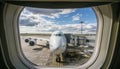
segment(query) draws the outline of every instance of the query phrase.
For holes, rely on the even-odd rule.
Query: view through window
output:
[[[59,9],[53,9],[39,8],[25,7],[22,11],[19,18],[19,27],[20,31],[21,45],[22,51],[26,58],[33,63],[39,66],[55,66],[53,67],[66,66],[81,65],[88,61],[92,55],[94,51],[97,29],[97,21],[96,16],[94,11],[91,7],[87,8],[77,8]]]

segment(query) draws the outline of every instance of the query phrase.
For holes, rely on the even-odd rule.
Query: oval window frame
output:
[[[16,7],[15,5],[15,7],[12,5],[8,5],[6,6],[4,12],[5,10],[4,16],[5,14],[5,21],[4,19],[5,24],[4,22],[5,31],[10,31],[12,28],[12,31],[10,32],[5,32],[6,34],[6,38],[8,38],[7,42],[9,55],[11,60],[11,61],[16,68],[18,67],[23,68],[25,68],[26,69],[27,67],[32,68],[39,68],[37,67],[32,65],[28,62],[26,62],[26,61],[21,53],[19,51],[21,50],[17,47],[20,46],[19,36],[18,31],[18,26],[16,24],[18,23],[15,23],[19,20],[17,18],[20,11],[21,7]],[[103,26],[101,30],[98,29],[101,34],[98,34],[97,37],[98,38],[98,35],[102,35],[99,37],[100,38],[99,40],[100,48],[99,55],[96,56],[96,59],[94,59],[95,61],[87,66],[86,64],[85,67],[83,66],[79,66],[75,68],[85,69],[84,68],[89,68],[87,67],[92,68],[94,68],[96,64],[99,68],[100,68],[102,64],[103,63],[104,63],[108,48],[109,44],[110,35],[112,26],[112,20],[110,20],[108,19],[104,16],[102,16],[102,14],[106,13],[108,15],[104,10],[103,12],[103,9],[107,9],[107,7],[109,11],[110,10],[111,15],[109,15],[111,19],[112,18],[112,14],[111,7],[110,5],[106,5],[105,8],[102,8],[102,6],[100,7],[95,7],[95,10],[96,8],[99,13],[100,11],[99,15],[101,15],[101,20],[102,18],[103,20],[101,22],[103,23],[102,26]],[[105,26],[107,26],[105,23],[106,22],[107,22],[107,21],[110,22],[110,23],[107,29],[108,30],[105,30]],[[9,8],[14,8],[14,10],[11,10],[11,12],[6,11],[11,9]],[[102,53],[101,50],[103,48],[105,53]],[[103,36],[105,37],[107,36],[108,38],[107,39],[103,38]],[[103,60],[101,61],[99,61],[101,58],[102,57]],[[6,15],[10,15],[8,14],[12,15],[12,17]],[[20,63],[20,65],[15,64],[17,63]],[[106,19],[108,20],[106,21],[105,22],[105,18]],[[12,38],[13,40],[11,44],[11,42]],[[9,22],[9,18],[11,19]],[[105,48],[103,47],[104,45],[105,47]],[[13,52],[17,51],[16,52],[16,53]],[[105,33],[108,32],[107,34]],[[101,56],[102,55],[103,55],[105,56]],[[96,63],[99,62],[101,63]],[[102,9],[102,13],[101,11]],[[98,18],[100,18],[99,16]],[[100,9],[97,9],[98,8]],[[106,42],[108,43],[105,43]],[[12,47],[14,48],[11,48]],[[18,61],[15,61],[16,60]]]

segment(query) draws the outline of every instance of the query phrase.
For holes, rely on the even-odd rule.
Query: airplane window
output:
[[[24,7],[20,14],[19,19],[19,27],[21,42],[21,46],[23,54],[30,62],[38,66],[44,66],[48,67],[51,66],[55,67],[66,66],[76,66],[85,64],[90,58],[94,52],[95,44],[96,40],[97,28],[97,18],[95,13],[92,7],[84,8],[77,8],[59,9],[54,9],[40,8]],[[55,32],[56,33],[54,37],[54,35],[51,35]],[[59,36],[59,38],[57,37],[56,36]]]
[[[60,34],[55,34],[55,36],[63,36]]]

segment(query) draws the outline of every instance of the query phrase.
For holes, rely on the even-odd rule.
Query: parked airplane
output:
[[[61,59],[60,54],[64,53],[66,49],[67,43],[65,35],[64,36],[63,32],[59,31],[54,31],[56,32],[53,32],[50,38],[50,40],[46,39],[39,38],[35,39],[37,38],[32,39],[32,38],[25,39],[25,42],[29,43],[29,46],[32,46],[37,45],[36,41],[39,40],[46,40],[47,42],[46,41],[46,46],[49,46],[51,54],[52,53],[53,55],[53,53],[57,56],[56,59],[57,62],[60,62]],[[49,43],[48,44],[48,42],[49,42]]]
[[[28,46],[36,46],[34,45],[41,46],[47,48],[51,49],[50,50],[50,53],[56,55],[54,56],[58,56],[56,58],[56,62],[60,62],[61,60],[62,54],[65,53],[66,49],[72,48],[70,47],[71,45],[69,47],[69,43],[66,41],[68,40],[62,31],[54,31],[50,37],[50,39],[41,38],[33,37],[32,38],[30,37],[26,38],[25,41],[25,42],[29,44]],[[82,45],[74,46],[73,44],[72,49],[75,48],[74,50],[77,49],[79,49],[79,54],[80,52],[81,56],[86,57],[90,57],[90,56],[93,52],[93,47],[91,51],[90,47],[92,46],[88,45]],[[46,41],[45,45],[44,43],[42,44],[38,44],[39,41]]]

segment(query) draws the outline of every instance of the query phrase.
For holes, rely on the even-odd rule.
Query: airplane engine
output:
[[[31,39],[32,38],[29,38],[25,39],[25,42],[28,43]]]
[[[32,40],[29,41],[29,46],[33,46],[36,45],[36,39]]]
[[[25,39],[25,42],[28,43],[29,41],[29,39]]]

